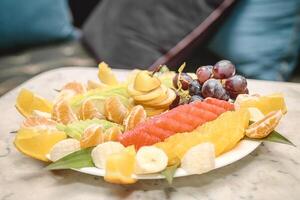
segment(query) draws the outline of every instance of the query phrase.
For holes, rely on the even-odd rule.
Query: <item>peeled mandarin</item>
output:
[[[249,138],[253,138],[258,139],[266,137],[273,131],[278,124],[283,115],[280,109],[279,111],[275,111],[271,112],[263,118],[250,125],[246,130],[245,133]]]
[[[60,123],[67,124],[77,120],[77,118],[67,101],[63,100],[62,100],[53,105],[54,106],[52,112],[52,119]]]

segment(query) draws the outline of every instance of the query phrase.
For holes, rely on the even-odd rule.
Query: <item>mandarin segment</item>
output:
[[[94,118],[103,119],[105,118],[97,108],[95,104],[94,104],[92,100],[88,100],[88,99],[82,103],[80,108],[79,111],[79,118],[83,120],[92,119]]]
[[[63,100],[61,100],[54,105],[52,113],[52,119],[60,123],[67,124],[73,122],[77,120],[77,118],[75,114],[71,108],[67,101]]]
[[[146,121],[145,120],[147,116],[146,112],[143,106],[138,105],[134,107],[133,107],[130,112],[128,116],[124,119],[125,131],[130,130],[132,129],[140,123],[144,121]]]
[[[124,120],[128,113],[128,108],[127,110],[126,105],[125,107],[117,96],[113,96],[108,98],[105,100],[105,115],[107,118],[108,119],[116,123],[121,124],[123,123],[123,119]]]
[[[279,123],[279,122],[283,115],[280,109],[279,111],[275,111],[271,112],[263,118],[250,125],[246,130],[245,134],[250,138],[260,139],[261,138],[267,137],[275,128]]]

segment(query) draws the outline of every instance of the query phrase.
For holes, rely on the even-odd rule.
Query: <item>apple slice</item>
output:
[[[164,100],[156,104],[153,104],[153,107],[158,108],[163,108],[167,107],[173,102],[176,97],[176,93],[171,89],[169,87],[166,93],[167,94],[167,98]]]
[[[144,101],[142,102],[152,100],[164,94],[167,90],[166,86],[161,85],[161,87],[159,87],[148,93],[144,95],[133,96],[133,99],[137,101]]]
[[[134,88],[139,91],[144,92],[149,92],[159,87],[161,84],[160,80],[156,77],[150,75],[150,72],[146,71],[140,71],[142,72],[138,72],[135,78],[134,83]]]

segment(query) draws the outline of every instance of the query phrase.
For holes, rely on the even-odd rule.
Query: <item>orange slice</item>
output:
[[[147,114],[143,106],[139,105],[133,107],[129,114],[124,121],[125,129],[126,131],[129,130],[133,129],[135,126],[141,122],[145,121]]]
[[[76,115],[75,115],[70,106],[67,102],[66,100],[61,100],[54,105],[52,113],[52,119],[56,121],[61,123],[66,124],[76,121],[77,119]]]
[[[81,148],[86,148],[90,147],[95,146],[103,142],[104,142],[103,126],[98,124],[93,124],[89,126],[84,130],[84,132],[80,141],[80,144]]]
[[[16,107],[19,112],[25,117],[27,117],[31,116],[34,110],[36,110],[44,112],[51,113],[52,109],[53,106],[51,102],[44,98],[37,95],[30,91],[26,89],[21,89],[16,101]]]
[[[71,90],[75,92],[77,94],[81,94],[86,92],[86,89],[83,84],[75,81],[74,82],[70,82],[63,86],[62,90]]]
[[[105,100],[105,114],[108,119],[119,124],[122,124],[124,119],[127,116],[128,112],[128,108],[127,110],[126,105],[125,107],[117,96],[113,96]]]
[[[22,123],[21,128],[29,128],[33,127],[43,129],[47,129],[56,128],[57,122],[55,122],[55,121],[45,117],[33,116],[28,118]]]
[[[53,146],[58,142],[66,138],[66,134],[64,132],[56,130],[56,122],[50,119],[42,117],[30,117],[25,120],[21,126],[21,128],[18,132],[15,139],[14,143],[17,149],[21,152],[31,157],[44,161],[48,161],[46,156],[50,151]]]
[[[106,142],[109,141],[118,141],[118,138],[120,134],[121,136],[122,132],[119,127],[114,126],[109,128],[105,131],[104,141]]]
[[[269,135],[275,128],[278,124],[283,115],[280,109],[279,111],[275,111],[271,112],[262,119],[259,120],[252,124],[246,129],[245,134],[250,138],[257,138],[255,139],[263,138]]]
[[[80,119],[84,120],[89,119],[97,118],[99,119],[103,119],[105,118],[98,110],[92,101],[93,100],[85,100],[81,105],[81,106],[79,110],[79,115]]]

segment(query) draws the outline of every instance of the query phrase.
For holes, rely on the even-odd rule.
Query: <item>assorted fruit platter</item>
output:
[[[74,81],[67,83],[58,90],[56,98],[50,101],[26,89],[21,89],[16,101],[16,108],[25,118],[16,135],[14,143],[19,151],[33,158],[50,163],[46,168],[50,170],[67,169],[87,171],[83,169],[100,170],[101,173],[91,173],[103,175],[105,180],[111,183],[122,184],[131,184],[146,175],[159,175],[155,177],[165,177],[170,183],[175,173],[180,172],[185,175],[200,174],[216,169],[216,159],[225,154],[234,150],[241,141],[246,140],[269,141],[293,144],[274,130],[282,117],[287,111],[283,95],[279,93],[267,95],[249,94],[246,77],[236,75],[235,66],[230,61],[222,60],[212,66],[200,66],[195,73],[183,73],[185,63],[180,67],[177,72],[171,71],[165,66],[158,67],[156,71],[138,70],[132,70],[124,82],[120,82],[107,64],[103,62],[99,64],[98,76],[100,81],[90,80],[85,84]]]

